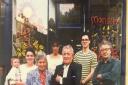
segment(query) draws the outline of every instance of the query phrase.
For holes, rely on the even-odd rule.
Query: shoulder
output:
[[[46,72],[47,76],[51,77],[52,75],[52,73],[50,71],[46,70]]]
[[[48,54],[46,57],[49,62],[50,62],[50,61],[52,58],[52,54]]]
[[[32,73],[38,72],[38,68],[35,69],[29,72]]]
[[[82,50],[78,50],[80,51],[76,52],[76,54],[82,53]]]
[[[119,64],[117,65],[121,64],[121,61],[120,60],[111,59],[111,63],[112,62],[115,64]]]
[[[81,68],[83,66],[81,64],[74,62],[73,62],[70,64],[76,68],[79,67]]]
[[[59,65],[58,66],[57,64],[56,69],[59,69],[63,67],[63,64]]]
[[[49,54],[47,56],[46,54],[47,61],[50,57],[50,54]]]
[[[7,78],[9,78],[13,76],[14,74],[15,76],[14,68],[12,67],[8,73],[6,77]]]
[[[50,74],[52,73],[48,70],[46,70],[47,75],[48,74]]]
[[[22,68],[26,68],[26,64],[21,64],[20,66],[21,70]]]
[[[62,64],[58,65],[55,67],[62,67],[64,65]]]
[[[37,75],[39,73],[38,69],[35,69],[31,71],[27,74],[29,75],[33,76],[31,75]]]
[[[38,66],[34,64],[32,68],[32,69],[36,69],[37,67]]]
[[[21,64],[19,67],[22,73],[23,71],[24,73],[24,69],[27,69],[26,64]]]
[[[80,51],[79,51],[75,53],[75,57],[78,56],[82,55],[83,53],[81,49]]]
[[[95,52],[91,50],[88,52],[94,57],[96,57],[97,56]]]
[[[59,58],[63,58],[61,54],[58,54]]]
[[[13,67],[10,69],[10,72],[15,71],[17,69]]]

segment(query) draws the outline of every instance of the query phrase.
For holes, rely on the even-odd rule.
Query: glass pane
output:
[[[113,48],[112,55],[119,58],[121,50],[122,33],[122,15],[123,17],[122,10],[123,10],[122,5],[123,5],[121,0],[119,1],[111,1],[107,0],[104,2],[100,0],[91,0],[90,3],[90,25],[91,23],[90,28],[88,31],[91,32],[92,36],[91,34],[92,40],[92,45],[93,49],[97,48],[98,43],[102,41],[100,40],[106,39],[110,41],[111,43],[112,41]],[[98,3],[93,3],[96,2]]]
[[[13,0],[13,8],[14,6],[13,13],[13,55],[17,55],[20,58],[24,58],[25,54],[25,52],[26,48],[30,46],[34,48],[36,51],[36,53],[43,52],[46,50],[47,34],[47,21],[48,23],[47,16],[48,16],[47,13],[48,10],[46,9],[47,5],[47,1],[41,0],[35,1],[37,0]],[[44,4],[46,5],[41,5]]]
[[[57,12],[58,12],[57,23],[58,28],[81,28],[81,5],[77,3],[68,3],[64,4],[59,4],[58,8],[56,9],[58,9]]]

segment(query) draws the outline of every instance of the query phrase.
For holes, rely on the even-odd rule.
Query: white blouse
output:
[[[49,54],[51,55],[47,55],[48,66],[48,70],[53,74],[54,74],[57,64],[58,65],[62,64],[63,60],[62,55],[58,54],[60,55],[54,56],[52,55],[54,54]]]
[[[20,66],[21,74],[21,80],[25,83],[26,82],[27,74],[31,71],[37,68],[37,67],[38,66],[34,65],[30,67],[27,66],[27,64],[23,64]]]

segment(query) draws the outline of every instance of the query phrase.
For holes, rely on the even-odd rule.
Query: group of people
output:
[[[63,46],[61,55],[60,53],[59,55],[59,50],[60,46],[58,42],[53,42],[52,45],[52,53],[48,55],[47,55],[44,53],[38,55],[37,56],[32,48],[28,48],[26,51],[26,57],[25,55],[26,63],[21,65],[20,66],[20,62],[18,58],[17,57],[13,57],[11,60],[11,63],[12,67],[6,77],[5,84],[3,85],[121,85],[120,81],[121,69],[120,60],[116,60],[112,58],[111,54],[111,50],[112,46],[110,42],[105,40],[102,41],[99,45],[99,54],[101,59],[98,62],[97,60],[97,56],[94,52],[90,50],[89,45],[91,41],[90,40],[88,35],[83,35],[81,38],[82,49],[76,53],[74,53],[74,50],[72,46],[68,44],[68,45]]]

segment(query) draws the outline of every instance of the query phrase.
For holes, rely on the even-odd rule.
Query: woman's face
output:
[[[44,59],[39,59],[37,63],[37,65],[39,69],[39,70],[44,71],[47,69],[47,63],[46,59],[42,58]]]
[[[26,53],[26,62],[29,63],[34,63],[35,55],[34,56],[33,52],[29,51]]]
[[[59,46],[53,46],[52,48],[53,54],[58,54],[59,52]]]

